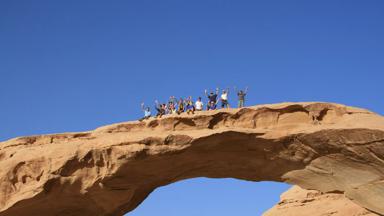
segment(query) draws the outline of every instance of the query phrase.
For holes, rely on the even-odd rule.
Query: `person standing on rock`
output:
[[[145,102],[141,103],[141,108],[144,113],[144,117],[138,120],[141,121],[142,121],[150,118],[151,116],[151,114],[150,107],[146,107],[145,109],[144,103]]]
[[[246,91],[240,90],[237,92],[238,99],[238,108],[240,108],[244,107],[245,101],[245,97],[248,91],[248,87],[246,87],[245,90]],[[234,88],[236,93],[236,91],[237,91],[236,86]]]
[[[221,102],[221,108],[229,108],[229,104],[228,99],[229,88],[223,90],[220,98]]]

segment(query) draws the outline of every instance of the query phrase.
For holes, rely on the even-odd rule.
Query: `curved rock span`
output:
[[[159,119],[121,123],[98,128],[95,131],[34,136],[17,138],[0,143],[0,216],[49,215],[121,215],[135,209],[155,188],[185,179],[197,177],[222,178],[234,178],[253,181],[270,181],[285,182],[305,188],[327,193],[341,194],[358,205],[378,214],[384,214],[384,117],[366,110],[328,103],[282,103],[284,104],[263,105],[240,109],[232,109],[213,111],[206,111],[193,115],[169,116]]]

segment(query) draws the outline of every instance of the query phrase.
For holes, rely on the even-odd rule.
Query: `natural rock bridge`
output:
[[[197,177],[224,178],[228,177],[253,181],[269,181],[286,182],[308,189],[343,195],[358,205],[378,214],[384,214],[384,118],[367,110],[326,103],[284,103],[282,104],[254,106],[249,108],[206,111],[193,115],[168,116],[160,119],[151,119],[141,122],[136,121],[105,126],[89,132],[56,134],[16,138],[0,143],[0,216],[61,215],[122,215],[135,209],[155,188],[185,179]]]

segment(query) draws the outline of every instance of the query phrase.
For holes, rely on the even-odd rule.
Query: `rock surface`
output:
[[[341,193],[324,193],[314,190],[307,190],[303,189],[298,186],[294,186],[286,192],[281,195],[281,201],[275,206],[262,215],[265,216],[314,216],[312,215],[321,216],[378,216],[378,214],[373,213],[358,205],[347,198]]]
[[[95,131],[34,136],[17,138],[0,143],[0,216],[61,215],[123,215],[138,206],[155,188],[181,180],[196,177],[225,178],[229,177],[253,181],[270,181],[287,182],[308,189],[313,189],[323,192],[336,192],[343,195],[358,205],[384,215],[384,118],[367,110],[328,103],[284,103],[243,108],[201,112],[192,116],[185,114],[143,121],[121,123],[98,128]]]

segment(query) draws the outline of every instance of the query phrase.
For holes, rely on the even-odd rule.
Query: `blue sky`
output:
[[[384,110],[383,90],[384,66],[384,1],[378,0],[357,1],[353,0],[295,1],[278,0],[258,1],[173,0],[157,1],[152,0],[98,1],[1,0],[0,8],[0,141],[14,137],[35,134],[90,130],[102,125],[136,119],[142,115],[138,105],[143,101],[152,106],[154,99],[164,100],[170,96],[202,96],[205,88],[243,86],[250,86],[247,104],[275,103],[285,101],[329,101],[367,108],[382,114]],[[280,193],[286,189],[287,185],[271,183],[254,183],[225,179],[220,180],[194,179],[170,185],[155,191],[143,205],[129,215],[224,215],[258,215],[277,201]],[[233,93],[230,102],[234,103]]]

